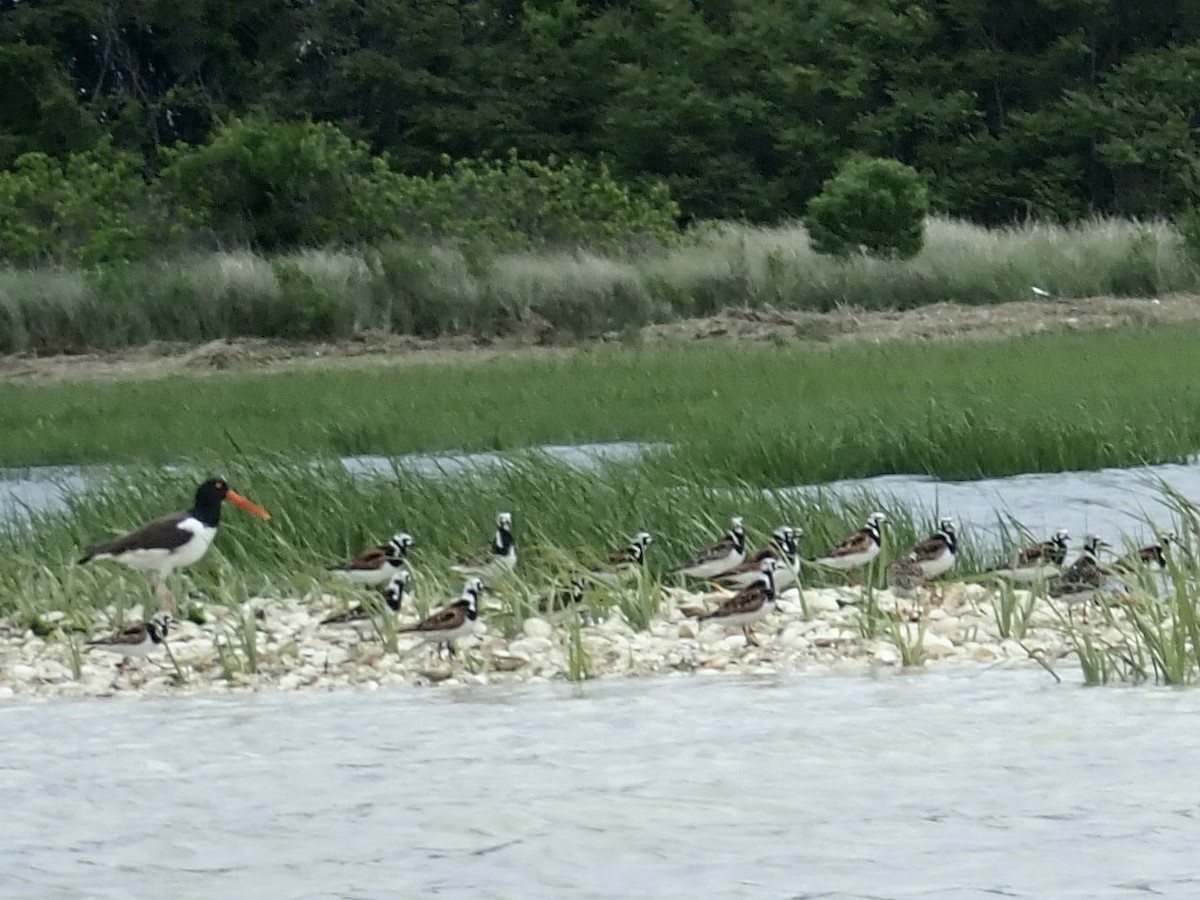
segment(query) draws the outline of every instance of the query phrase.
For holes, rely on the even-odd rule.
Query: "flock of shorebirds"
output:
[[[797,585],[802,563],[849,574],[850,578],[880,557],[888,517],[877,511],[857,530],[823,554],[802,560],[798,551],[803,529],[785,524],[775,529],[768,545],[749,553],[743,519],[735,516],[722,538],[673,570],[674,575],[716,584],[722,593],[715,609],[697,612],[698,619],[741,627],[748,643],[758,645],[752,627],[773,611],[778,594]],[[166,641],[177,606],[164,581],[172,571],[194,564],[205,555],[217,534],[222,503],[226,500],[265,520],[271,516],[261,507],[232,490],[224,479],[214,478],[199,485],[190,510],[156,519],[129,533],[89,547],[79,563],[111,559],[145,574],[155,586],[163,608],[149,619],[88,643],[88,647],[120,654],[122,672],[128,658],[147,655]],[[1098,553],[1108,545],[1096,535],[1087,536],[1081,555],[1065,569],[1069,536],[1062,528],[1048,540],[1025,547],[986,574],[1015,584],[1044,586],[1049,596],[1072,604],[1086,602],[1112,585],[1112,579],[1148,568],[1166,569],[1168,548],[1177,540],[1174,533],[1159,535],[1159,541],[1114,562],[1101,563]],[[449,570],[465,578],[460,598],[422,621],[396,629],[398,634],[412,634],[454,654],[453,641],[474,631],[487,580],[505,576],[517,567],[517,549],[511,512],[499,512],[492,542],[480,553],[459,559]],[[411,581],[406,559],[415,539],[403,532],[328,570],[353,584],[380,589],[382,602],[395,614],[400,611]],[[959,547],[953,519],[942,517],[935,532],[887,566],[887,585],[897,596],[909,598],[954,567]],[[604,564],[572,575],[566,588],[542,599],[540,610],[551,615],[581,605],[590,582],[619,583],[642,568],[653,536],[642,530],[624,547],[608,555]],[[322,620],[330,625],[369,618],[370,605],[359,605]]]

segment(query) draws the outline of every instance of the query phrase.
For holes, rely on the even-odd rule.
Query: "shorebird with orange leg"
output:
[[[774,577],[781,563],[773,557],[768,557],[760,563],[759,580],[723,602],[717,609],[698,616],[699,621],[712,621],[729,626],[741,626],[748,646],[760,646],[753,632],[753,625],[763,619],[775,608],[776,592]]]
[[[160,601],[166,609],[178,615],[177,603],[164,582],[172,571],[195,564],[206,554],[213,542],[219,526],[222,501],[226,500],[262,519],[271,518],[266,510],[232,490],[223,478],[210,478],[197,488],[192,507],[186,511],[161,517],[119,537],[91,545],[80,560],[80,564],[109,559],[141,572],[154,584]]]
[[[445,608],[417,624],[398,629],[396,634],[411,634],[437,646],[437,652],[440,657],[442,647],[446,648],[451,658],[455,653],[452,641],[470,634],[474,631],[478,617],[478,606],[480,597],[484,591],[484,584],[479,577],[468,578],[459,599]]]
[[[956,561],[957,541],[954,519],[944,517],[939,520],[938,531],[919,543],[907,554],[902,558],[904,562],[911,563],[919,569],[925,580],[925,587],[930,588],[932,580],[952,569]]]
[[[386,585],[396,573],[402,570],[409,550],[414,544],[413,536],[405,532],[397,532],[388,543],[373,546],[363,551],[344,563],[329,567],[328,571],[341,578],[356,584],[371,586]]]
[[[868,517],[863,527],[854,532],[823,555],[813,558],[810,562],[850,574],[853,584],[857,579],[857,571],[873,562],[880,554],[882,547],[883,526],[887,523],[887,516],[881,512],[875,512]]]
[[[166,647],[166,640],[172,620],[170,613],[164,611],[156,614],[148,621],[129,626],[110,635],[87,642],[86,648],[120,655],[122,657],[118,667],[118,674],[124,674],[128,661],[133,658],[145,658],[157,649]]]

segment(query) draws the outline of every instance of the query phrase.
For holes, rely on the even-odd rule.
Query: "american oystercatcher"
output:
[[[387,584],[395,574],[402,570],[409,550],[415,543],[411,535],[404,532],[395,533],[388,543],[374,546],[363,551],[348,561],[328,568],[331,573],[356,584],[371,586]]]
[[[437,644],[439,657],[442,646],[446,647],[450,656],[454,655],[453,641],[474,631],[478,616],[478,604],[485,585],[479,577],[473,577],[466,580],[460,599],[417,624],[397,629],[397,634],[412,634],[421,638],[427,642]]]
[[[164,646],[172,619],[170,614],[164,611],[156,614],[148,621],[132,625],[110,635],[87,642],[86,648],[122,655],[118,672],[123,674],[128,660],[135,657],[144,658],[158,648]]]
[[[511,512],[500,512],[496,519],[496,531],[488,547],[475,555],[460,558],[449,570],[457,574],[490,577],[497,577],[512,571],[517,564],[517,552],[513,529],[513,518]]]
[[[731,519],[730,529],[719,541],[699,553],[689,561],[676,569],[675,574],[701,579],[713,579],[730,571],[745,561],[745,541],[746,535],[743,518],[736,516]]]
[[[270,515],[262,508],[229,488],[224,478],[211,478],[197,488],[193,505],[190,510],[162,517],[119,537],[90,546],[78,563],[83,564],[96,560],[111,559],[143,573],[158,587],[160,599],[173,607],[175,600],[163,583],[172,570],[189,566],[200,560],[210,548],[218,529],[222,501],[227,500],[262,519],[269,519]]]
[[[761,620],[775,608],[776,594],[774,576],[781,563],[773,557],[768,557],[760,563],[759,580],[723,602],[717,609],[699,616],[699,621],[714,621],[727,626],[741,626],[747,645],[760,646],[752,630],[753,624]]]

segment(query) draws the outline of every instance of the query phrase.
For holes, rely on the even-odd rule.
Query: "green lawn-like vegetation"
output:
[[[287,371],[269,374],[233,373],[122,382],[16,384],[0,385],[0,465],[111,462],[159,463],[189,458],[219,465],[243,455],[311,456],[518,449],[548,443],[623,440],[670,442],[676,450],[649,463],[662,472],[704,471],[708,478],[772,486],[896,472],[924,473],[953,478],[1183,460],[1200,448],[1200,326],[1057,334],[984,341],[858,345],[713,343],[640,347],[615,346],[439,364]]]

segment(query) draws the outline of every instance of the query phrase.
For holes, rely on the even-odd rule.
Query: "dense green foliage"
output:
[[[0,259],[23,267],[38,262],[92,264],[158,258],[210,246],[248,245],[269,250],[315,246],[352,245],[404,238],[428,240],[463,239],[500,248],[584,244],[600,248],[642,239],[665,243],[676,239],[678,209],[661,183],[639,190],[615,182],[605,164],[523,160],[511,152],[505,160],[460,161],[440,176],[408,176],[392,171],[385,156],[374,156],[364,142],[352,140],[331,124],[232,119],[196,148],[181,144],[160,151],[164,164],[159,175],[147,178],[135,153],[114,149],[108,138],[95,149],[69,153],[64,163],[40,151],[22,154],[9,170],[0,171]]]
[[[1200,7],[1192,0],[1132,3],[1127,0],[641,0],[386,0],[295,3],[282,0],[139,2],[124,0],[0,1],[0,169],[27,152],[41,152],[62,162],[109,139],[141,160],[146,175],[168,165],[158,151],[177,145],[201,146],[234,120],[329,123],[407,176],[442,174],[458,159],[502,158],[512,149],[523,159],[605,161],[621,184],[664,180],[687,218],[767,221],[798,218],[823,181],[852,153],[898,159],[922,173],[934,210],[993,224],[1030,216],[1066,221],[1089,214],[1174,215],[1193,202],[1184,173],[1199,157],[1195,73],[1200,70]],[[241,182],[249,170],[235,165],[217,193]],[[344,178],[372,178],[371,169],[351,165]],[[214,166],[222,156],[215,141],[206,158]],[[267,238],[276,246],[288,239],[284,230]],[[308,185],[320,195],[330,183]]]
[[[445,335],[512,336],[545,343],[637,333],[640,326],[739,308],[826,311],[848,305],[871,309],[908,309],[940,301],[979,305],[1030,299],[1033,284],[1062,297],[1141,297],[1200,289],[1200,260],[1189,257],[1178,234],[1168,225],[1097,220],[1070,227],[1036,225],[989,231],[960,222],[930,219],[923,251],[911,260],[821,256],[813,252],[804,229],[795,226],[771,229],[724,226],[699,229],[685,241],[653,242],[639,249],[496,251],[494,243],[429,244],[400,241],[346,251],[311,251],[266,257],[245,252],[200,254],[172,261],[149,261],[90,269],[51,267],[20,271],[0,269],[0,352],[60,353],[119,348],[157,340],[195,342],[227,337],[346,338],[381,330],[433,339]],[[578,218],[563,214],[562,227],[606,228],[606,217]],[[649,225],[658,220],[651,210],[620,200],[614,203]],[[499,219],[471,226],[491,230],[499,244],[513,220]],[[464,169],[455,178],[488,180],[475,169]],[[810,336],[821,337],[824,326],[816,322]]]
[[[910,258],[922,248],[924,224],[928,211],[928,196],[916,170],[895,160],[855,158],[848,161],[809,204],[805,222],[815,251],[840,256],[861,252],[872,256]]]
[[[0,386],[0,465],[108,461],[163,462],[183,457],[219,461],[233,457],[506,450],[547,443],[617,440],[663,441],[675,445],[675,453],[646,463],[660,481],[670,475],[707,483],[777,486],[902,471],[958,478],[1183,460],[1200,449],[1200,325],[1044,335],[991,341],[826,345],[803,341],[784,346],[716,343],[501,354],[492,359],[436,357],[436,363],[289,370],[277,374],[229,373],[152,380],[75,383],[10,383]],[[1171,404],[1145,402],[1171,384]]]

